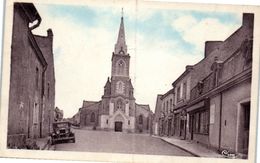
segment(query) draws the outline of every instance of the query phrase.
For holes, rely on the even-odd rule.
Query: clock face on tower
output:
[[[125,92],[125,86],[124,82],[120,81],[119,80],[116,84],[116,93],[120,94],[124,94]]]

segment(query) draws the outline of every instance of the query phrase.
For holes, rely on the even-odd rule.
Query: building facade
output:
[[[54,66],[52,49],[53,35],[51,28],[47,32],[47,36],[37,36],[32,34],[32,30],[40,25],[41,17],[32,3],[14,3],[13,23],[13,27],[11,51],[11,67],[10,80],[9,99],[8,122],[8,132],[7,145],[11,148],[22,148],[26,140],[36,138],[48,136],[52,129],[51,125],[53,121],[53,114],[55,102],[55,85]]]
[[[162,109],[161,104],[162,102],[161,97],[164,95],[159,95],[161,94],[157,95],[155,110],[153,118],[153,126],[152,130],[154,135],[161,135],[160,133],[162,129],[161,128],[163,125],[160,124],[161,117],[164,117],[160,115],[162,114]]]
[[[226,149],[232,152],[239,154],[244,157],[247,157],[248,152],[250,113],[250,98],[251,86],[252,64],[253,31],[254,19],[254,15],[249,13],[244,13],[243,16],[242,26],[232,34],[224,41],[207,41],[205,44],[205,56],[201,61],[196,64],[191,66],[187,66],[185,72],[177,79],[172,84],[175,95],[175,99],[173,109],[174,119],[174,123],[173,127],[174,133],[173,135],[181,138],[195,141],[199,143],[220,151]],[[162,128],[167,124],[162,124]],[[163,118],[168,116],[160,116]]]
[[[107,79],[107,81],[104,87],[104,93],[102,97],[101,101],[83,101],[82,109],[80,107],[80,126],[88,126],[94,129],[100,129],[113,131],[134,132],[149,132],[151,127],[151,119],[152,113],[148,105],[142,105],[135,103],[134,90],[131,80],[129,76],[130,60],[130,56],[127,51],[127,47],[125,39],[124,21],[122,16],[117,41],[115,45],[114,51],[112,55],[112,60],[111,77]]]

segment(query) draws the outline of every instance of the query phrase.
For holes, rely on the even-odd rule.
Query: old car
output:
[[[75,142],[75,135],[72,131],[71,133],[71,126],[70,122],[66,121],[61,121],[63,122],[54,122],[53,125],[53,133],[51,135],[51,143],[52,145],[57,143],[58,142],[63,142],[67,141],[65,142],[72,141],[74,144]]]

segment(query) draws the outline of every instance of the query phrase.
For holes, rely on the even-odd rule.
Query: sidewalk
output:
[[[197,157],[209,157],[220,158],[224,158],[224,156],[220,154],[219,154],[215,151],[199,144],[198,143],[186,140],[182,140],[172,137],[171,138],[167,137],[163,137],[155,136],[153,134],[153,137],[159,138],[168,143],[180,148],[185,151],[188,152]]]
[[[50,137],[45,137],[47,138],[40,138],[36,140],[36,142],[37,146],[41,149],[39,150],[55,150],[55,146],[53,144],[52,146],[49,138]]]

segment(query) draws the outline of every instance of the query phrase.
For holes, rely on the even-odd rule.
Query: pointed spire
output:
[[[105,87],[111,86],[109,85],[111,84],[110,81],[109,76],[105,85]]]
[[[127,48],[125,40],[125,33],[124,26],[123,11],[123,7],[122,9],[122,13],[120,26],[118,36],[117,42],[115,46],[115,53],[118,54],[121,52],[123,52],[125,55],[127,52]]]

